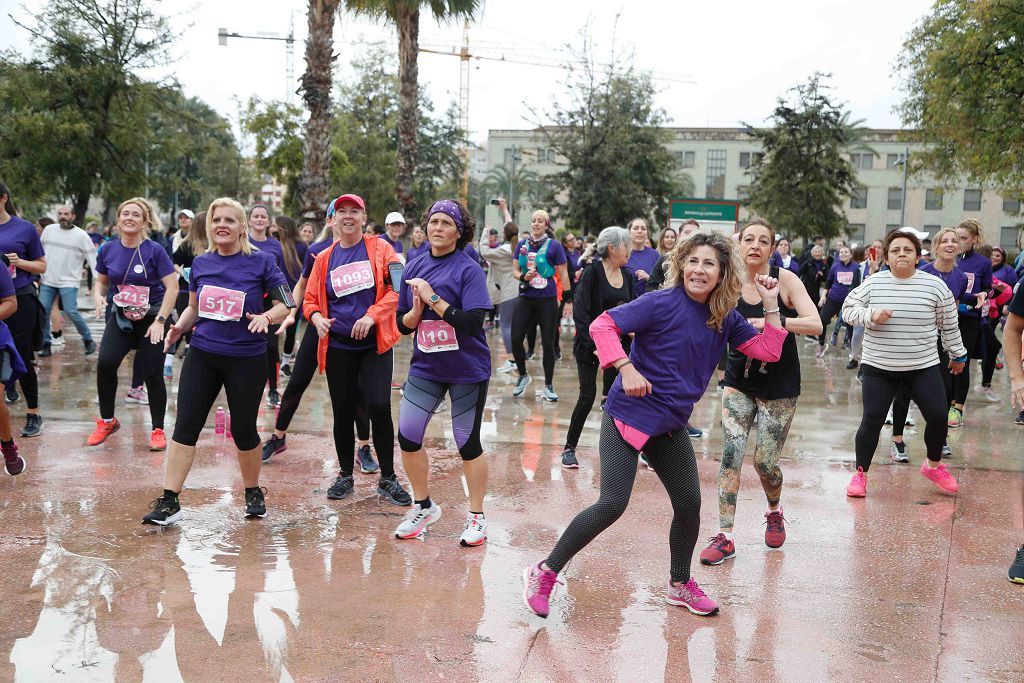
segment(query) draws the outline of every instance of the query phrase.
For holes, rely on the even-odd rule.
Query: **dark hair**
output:
[[[371,235],[379,235],[384,234],[384,230],[379,224],[373,221],[369,221],[365,227],[366,232]]]
[[[519,228],[515,223],[510,221],[504,224],[503,229],[503,235],[504,241],[514,245],[519,237]]]
[[[700,229],[700,223],[696,220],[691,218],[684,221],[680,224],[680,230],[684,226],[689,225],[693,225]]]
[[[866,255],[866,248],[862,245],[858,245],[853,249],[852,256],[854,261],[861,262],[865,261]]]
[[[1007,261],[1007,257],[1005,249],[1000,246],[993,246],[992,253],[994,254],[999,251],[1001,262],[1000,267],[1006,265]]]
[[[49,217],[45,216],[37,219],[37,224],[40,228],[44,228],[50,225],[55,223],[54,219]]]
[[[4,182],[0,182],[0,196],[6,196],[7,198],[4,207],[7,213],[12,216],[19,216],[9,188]]]
[[[982,244],[977,247],[976,250],[979,254],[985,257],[990,259],[993,251],[993,246],[986,244]]]
[[[908,239],[914,245],[917,256],[920,257],[922,250],[921,242],[915,234],[898,230],[894,230],[885,236],[883,243],[883,260],[887,259],[889,248],[891,244],[895,239],[901,238]]]
[[[462,249],[465,245],[473,240],[476,224],[475,220],[467,208],[461,201],[454,199],[449,199],[459,207],[463,220],[464,229],[457,239],[456,244],[456,249]],[[421,217],[420,222],[425,231],[431,215],[429,207]],[[505,227],[506,235],[508,230],[508,225],[515,225],[512,223],[506,223]]]
[[[264,204],[258,203],[251,206],[248,211],[246,215],[247,220],[250,219],[252,214],[256,209],[261,208],[265,210],[272,224],[273,221],[273,215],[269,208]],[[269,224],[268,226],[268,233],[269,231]]]

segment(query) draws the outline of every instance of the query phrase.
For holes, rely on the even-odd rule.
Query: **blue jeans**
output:
[[[50,315],[55,300],[59,294],[61,300],[64,313],[73,323],[84,342],[92,340],[92,336],[85,320],[77,308],[78,287],[72,287],[60,288],[43,284],[40,288],[39,300],[46,313],[44,320],[43,336],[44,344],[48,345],[52,343]]]

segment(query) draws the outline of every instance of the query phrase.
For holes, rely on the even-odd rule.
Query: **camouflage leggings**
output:
[[[734,525],[738,492],[740,487],[740,474],[749,432],[757,421],[757,439],[753,456],[754,466],[761,480],[769,505],[778,505],[784,477],[778,463],[785,443],[796,408],[797,397],[767,400],[752,397],[732,387],[726,387],[723,392],[723,406],[722,411],[724,440],[719,482],[720,525],[723,530],[731,530]]]

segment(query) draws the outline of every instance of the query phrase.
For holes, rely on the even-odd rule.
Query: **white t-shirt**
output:
[[[86,262],[95,275],[96,255],[97,249],[88,234],[81,227],[74,226],[65,230],[57,222],[44,228],[41,239],[46,256],[46,270],[41,276],[41,284],[60,288],[79,287],[83,271],[83,266]]]

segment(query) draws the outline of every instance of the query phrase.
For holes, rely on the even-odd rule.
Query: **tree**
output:
[[[502,196],[510,201],[509,208],[514,218],[519,215],[521,208],[538,206],[548,193],[547,185],[536,172],[525,166],[521,165],[513,169],[501,163],[490,170],[484,181],[493,189],[493,195]]]
[[[905,100],[899,109],[905,126],[915,129],[915,136],[928,144],[927,148],[911,156],[911,169],[926,168],[942,180],[951,181],[965,176],[973,182],[989,182],[1019,195],[1024,193],[1024,111],[1024,10],[1018,0],[939,0],[909,35],[897,66],[904,78]]]
[[[792,103],[781,97],[771,117],[773,126],[757,130],[747,125],[749,133],[761,143],[764,155],[751,166],[750,205],[758,214],[772,223],[781,231],[807,238],[819,234],[829,238],[845,233],[848,223],[842,207],[858,186],[855,172],[846,155],[851,147],[863,148],[861,121],[851,122],[847,113],[831,101],[827,93],[828,86],[821,82],[827,75],[815,73],[806,83],[790,89]]]
[[[395,24],[399,35],[399,106],[397,160],[395,175],[395,196],[403,214],[410,220],[416,220],[417,205],[413,186],[418,167],[419,149],[417,136],[420,123],[420,99],[418,85],[418,37],[421,5],[427,6],[435,20],[439,22],[472,18],[480,4],[480,0],[345,0],[345,6],[351,11],[378,19],[384,18]]]

